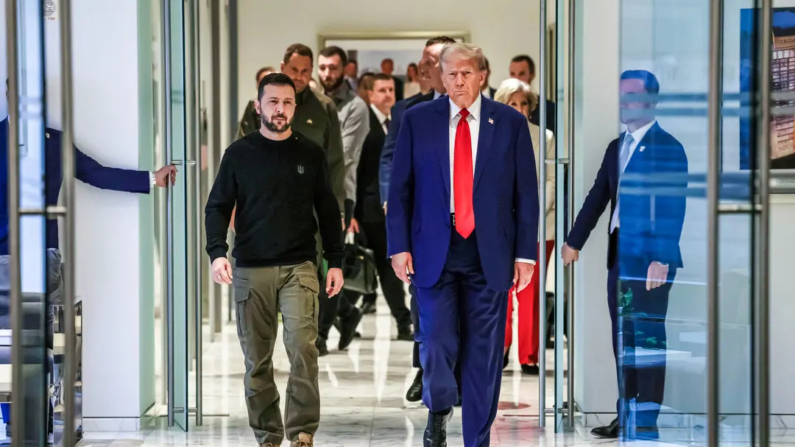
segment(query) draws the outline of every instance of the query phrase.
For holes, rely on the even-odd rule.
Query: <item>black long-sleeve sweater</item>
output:
[[[233,252],[237,265],[243,267],[285,266],[317,260],[315,237],[319,222],[325,258],[330,268],[341,268],[344,256],[343,239],[339,207],[331,185],[329,171],[322,147],[296,132],[284,141],[269,140],[259,132],[254,132],[235,142],[225,152],[205,209],[207,244],[206,250],[212,260],[226,256],[228,249],[226,236],[233,209],[237,208],[235,222],[235,246]],[[318,213],[316,222],[313,209]]]

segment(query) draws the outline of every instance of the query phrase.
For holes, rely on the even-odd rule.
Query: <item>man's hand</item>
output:
[[[655,261],[650,264],[648,270],[646,287],[648,291],[660,287],[666,283],[669,270],[669,266],[656,261]]]
[[[212,276],[214,281],[219,284],[232,284],[232,268],[230,262],[225,258],[221,257],[216,259],[212,264]]]
[[[525,289],[530,283],[532,279],[535,267],[535,265],[530,263],[522,262],[515,262],[515,271],[513,281],[517,293]]]
[[[358,234],[360,232],[360,228],[358,222],[355,218],[351,218],[351,223],[347,231],[350,233]]]
[[[573,262],[578,261],[579,257],[580,250],[574,249],[568,246],[565,242],[562,248],[561,255],[565,266],[567,266]]]
[[[328,270],[326,277],[326,291],[329,297],[330,298],[337,295],[341,290],[343,286],[344,282],[342,269],[338,268],[332,268]]]
[[[167,187],[169,176],[170,178],[170,184],[174,185],[176,180],[177,168],[173,165],[167,165],[158,170],[154,172],[156,186],[161,187]]]
[[[413,259],[411,253],[407,252],[403,252],[392,256],[392,266],[397,277],[402,281],[407,284],[411,283],[409,276],[414,274],[413,263]]]

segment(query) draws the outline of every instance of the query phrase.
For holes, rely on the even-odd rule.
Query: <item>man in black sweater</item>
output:
[[[211,258],[213,279],[218,283],[234,285],[239,340],[244,353],[246,369],[245,382],[249,422],[260,445],[280,446],[285,436],[296,446],[312,446],[320,415],[320,401],[318,385],[318,351],[315,344],[318,334],[318,295],[320,286],[317,274],[315,234],[319,228],[323,243],[324,256],[329,267],[324,291],[330,296],[338,295],[343,285],[342,266],[344,255],[339,206],[332,188],[329,171],[323,148],[291,129],[296,103],[294,82],[284,74],[270,74],[261,80],[256,108],[261,120],[261,128],[232,144],[225,153],[206,206],[207,252]],[[284,424],[279,410],[279,396],[273,374],[272,357],[277,336],[279,311],[282,315],[285,346],[291,365]],[[234,255],[236,262],[234,273],[227,257],[226,233],[232,213],[236,206]]]

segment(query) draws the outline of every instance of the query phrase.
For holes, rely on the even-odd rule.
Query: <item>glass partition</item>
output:
[[[44,211],[46,205],[57,205],[59,181],[61,177],[60,144],[50,145],[49,140],[58,136],[45,131],[43,10],[41,2],[7,1],[4,8],[5,38],[10,40],[12,51],[6,54],[9,95],[8,117],[0,125],[1,138],[4,149],[0,163],[8,179],[2,194],[3,217],[0,247],[0,365],[0,408],[5,429],[0,432],[0,437],[21,445],[45,445],[53,440],[53,409],[60,400],[57,384],[53,389],[55,393],[47,393],[53,380],[53,352],[63,348],[53,341],[53,307],[61,298],[61,257],[58,251],[58,233],[55,220],[45,220]]]
[[[621,131],[606,150],[614,154],[610,168],[618,180],[617,209],[610,214],[609,233],[614,255],[615,300],[612,311],[617,337],[619,399],[617,407],[622,438],[706,445],[709,405],[708,386],[716,380],[709,372],[711,335],[718,338],[717,368],[720,440],[741,443],[751,441],[753,421],[753,255],[754,251],[752,177],[748,160],[754,158],[750,67],[756,43],[755,35],[742,27],[753,22],[753,0],[714,2],[703,0],[652,0],[639,2],[622,1],[620,15],[619,100]],[[716,93],[720,131],[715,137],[718,165],[710,164],[709,96]],[[723,3],[722,38],[715,42],[710,34],[710,19],[721,20],[711,4]],[[717,210],[710,209],[708,174],[718,175]],[[710,274],[717,278],[717,309],[710,302]],[[710,50],[716,46],[723,49],[720,63],[710,66]],[[710,248],[712,211],[718,228],[713,241],[718,256]],[[710,315],[717,312],[716,332],[710,333]],[[722,82],[722,90],[710,80],[711,69]]]

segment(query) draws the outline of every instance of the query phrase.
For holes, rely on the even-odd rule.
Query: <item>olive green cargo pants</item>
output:
[[[319,284],[316,266],[311,261],[299,265],[261,268],[235,268],[233,276],[239,340],[244,354],[246,370],[245,378],[246,398],[250,424],[260,445],[269,442],[280,446],[285,435],[291,441],[297,440],[300,433],[316,434],[320,416],[320,401],[318,385],[318,351],[315,345],[318,328],[318,298]],[[283,424],[279,406],[280,398],[274,378],[272,358],[277,336],[279,311],[282,315],[284,343],[291,367],[286,394]]]

